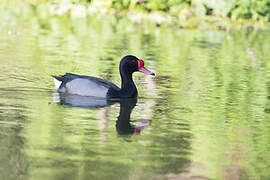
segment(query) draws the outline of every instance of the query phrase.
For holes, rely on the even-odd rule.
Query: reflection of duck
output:
[[[140,121],[139,124],[135,125],[134,126],[130,124],[130,116],[133,109],[136,106],[137,100],[138,99],[132,98],[128,99],[120,99],[120,110],[118,118],[116,122],[116,129],[118,133],[118,134],[122,135],[129,134],[139,134],[141,130],[142,129],[149,125],[149,121]]]
[[[74,107],[87,108],[99,108],[109,106],[115,103],[116,102],[118,102],[118,100],[111,100],[103,98],[93,97],[87,96],[83,96],[71,94],[64,94],[54,93],[53,96],[54,102],[61,104],[70,106]]]
[[[120,134],[133,134],[135,129],[130,123],[130,115],[133,109],[136,105],[137,101],[137,99],[124,99],[120,100],[120,110],[118,118],[116,122],[116,129],[119,135]]]
[[[71,107],[90,108],[97,108],[109,106],[115,103],[119,102],[120,104],[120,110],[118,118],[116,122],[116,129],[118,133],[118,134],[122,135],[129,134],[139,134],[142,129],[148,126],[150,122],[147,120],[140,121],[133,125],[130,124],[130,116],[132,111],[136,105],[138,99],[134,98],[130,98],[118,99],[111,100],[102,98],[90,97],[76,95],[70,94],[63,94],[55,93],[53,94],[54,102],[64,105],[73,106]]]
[[[64,93],[75,94],[83,96],[90,96],[106,98],[129,98],[137,96],[137,89],[134,83],[132,78],[132,74],[137,71],[145,73],[151,75],[155,75],[154,73],[148,70],[144,66],[144,62],[136,57],[129,55],[124,57],[123,57],[120,63],[119,67],[122,83],[120,88],[114,84],[105,80],[98,78],[89,76],[85,76],[68,73],[62,76],[53,76],[55,79],[55,85],[59,93]]]

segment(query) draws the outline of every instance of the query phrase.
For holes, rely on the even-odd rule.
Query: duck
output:
[[[137,97],[138,94],[136,86],[133,80],[132,76],[134,72],[141,72],[150,75],[155,76],[155,73],[151,72],[151,71],[144,67],[144,60],[140,59],[133,55],[127,55],[122,58],[119,65],[119,69],[121,78],[121,88],[113,83],[97,77],[81,75],[71,73],[67,73],[61,76],[52,75],[58,93],[75,94],[75,95],[97,97],[109,99],[114,98],[132,98]]]

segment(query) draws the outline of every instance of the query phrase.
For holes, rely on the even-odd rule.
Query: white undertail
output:
[[[56,89],[60,89],[59,88],[62,83],[62,82],[58,80],[55,78],[54,77],[54,82]]]

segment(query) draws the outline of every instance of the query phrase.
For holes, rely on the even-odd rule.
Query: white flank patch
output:
[[[54,78],[54,80],[55,88],[58,89],[62,83],[62,82]]]
[[[104,87],[105,86],[100,85],[93,81],[85,79],[74,79],[66,84],[66,90],[68,93],[75,94],[83,96],[89,96],[100,97],[105,98],[107,94],[108,88]]]

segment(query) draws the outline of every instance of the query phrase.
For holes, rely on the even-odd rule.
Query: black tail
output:
[[[64,82],[66,78],[63,76],[57,76],[51,75],[51,76],[59,81],[63,82],[63,80]]]

